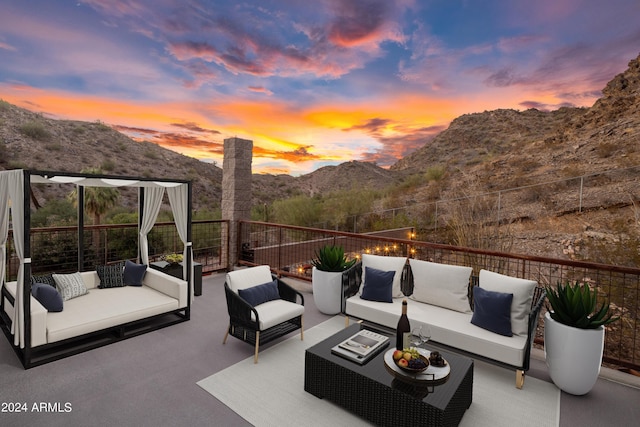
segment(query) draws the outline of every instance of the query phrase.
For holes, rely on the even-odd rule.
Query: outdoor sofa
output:
[[[472,268],[397,257],[364,254],[361,261],[343,274],[343,287],[342,310],[347,322],[352,317],[389,328],[395,329],[401,312],[402,299],[408,299],[408,317],[412,328],[426,324],[430,329],[433,342],[516,369],[516,387],[523,387],[525,373],[529,368],[531,347],[535,336],[539,312],[545,297],[544,288],[538,287],[537,282],[482,270],[477,277],[472,276]],[[381,277],[387,272],[394,272],[392,282],[385,284]]]

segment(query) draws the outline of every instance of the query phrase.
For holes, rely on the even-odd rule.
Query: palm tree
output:
[[[116,205],[120,194],[117,189],[109,187],[84,187],[84,208],[88,214],[92,216],[93,225],[100,225],[102,216]],[[89,175],[97,175],[102,174],[102,170],[98,168],[87,168],[81,170],[81,173]],[[100,246],[100,235],[99,230],[95,229],[93,235],[92,242],[97,251]],[[73,203],[76,208],[78,205],[78,198],[77,189],[75,189],[67,196]]]

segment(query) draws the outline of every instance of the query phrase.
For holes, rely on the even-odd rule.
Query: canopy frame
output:
[[[164,179],[50,171],[24,170],[0,171],[0,290],[0,325],[22,363],[25,369],[95,348],[104,345],[190,319],[190,311],[193,298],[193,287],[192,214],[192,182],[187,180]],[[147,235],[156,220],[165,189],[168,194],[179,235],[184,245],[183,276],[188,283],[187,306],[172,312],[121,325],[59,342],[38,346],[32,349],[31,342],[31,277],[31,258],[30,235],[31,213],[31,183],[62,184],[76,184],[78,192],[78,271],[83,271],[84,261],[83,235],[84,225],[84,187],[138,187],[138,257],[149,266]],[[20,263],[18,271],[16,297],[12,296],[4,287],[7,255],[6,244],[10,216],[13,223],[13,240]],[[5,298],[14,305],[13,322],[5,313]]]

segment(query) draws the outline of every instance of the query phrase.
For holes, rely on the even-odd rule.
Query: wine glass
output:
[[[410,335],[410,343],[412,347],[416,347],[420,346],[423,342],[423,331],[422,326],[413,329]]]
[[[430,340],[431,336],[431,330],[429,326],[425,325],[421,327],[420,336],[422,344],[425,344]]]

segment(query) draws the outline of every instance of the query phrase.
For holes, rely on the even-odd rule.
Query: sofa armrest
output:
[[[183,308],[187,306],[187,295],[188,283],[184,280],[175,277],[154,269],[147,269],[143,280],[143,284],[157,291],[165,294],[179,301],[179,307]]]
[[[539,317],[542,306],[546,297],[546,290],[542,287],[535,287],[534,294],[532,300],[532,306],[528,321],[528,331],[523,364],[523,371],[528,371],[530,364],[530,354],[535,339]]]
[[[360,286],[362,282],[362,262],[358,262],[342,273],[341,313],[345,314],[346,304],[346,300],[351,297],[357,294],[359,290]]]

